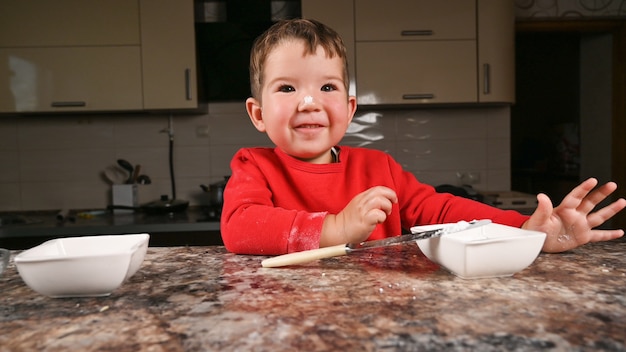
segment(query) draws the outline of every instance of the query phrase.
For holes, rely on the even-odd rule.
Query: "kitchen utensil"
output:
[[[62,209],[57,213],[56,217],[57,223],[61,224],[66,222],[67,221],[71,222],[75,222],[75,217],[70,214],[70,210],[68,209]]]
[[[134,168],[131,163],[124,159],[118,159],[117,161],[118,165],[128,172],[129,175],[128,176],[126,183],[132,183],[133,175]]]
[[[146,254],[150,235],[146,234],[125,234],[117,235],[89,236],[54,239],[20,253],[14,259],[18,272],[26,284],[35,291],[51,297],[69,297],[106,296],[137,272]]]
[[[423,241],[418,241],[418,245],[425,256],[434,262],[439,264],[457,276],[466,279],[509,276],[529,266],[536,258],[540,252],[546,237],[545,233],[527,230],[499,224],[488,224],[479,229],[469,228],[464,231],[454,233],[438,238],[433,238]],[[419,233],[433,229],[433,225],[412,227],[411,231]],[[444,226],[455,226],[455,224],[444,224]]]
[[[464,230],[470,228],[482,226],[492,222],[489,220],[475,220],[471,222],[460,221],[452,226],[440,226],[436,228],[425,231],[378,240],[361,242],[362,243],[351,243],[298,252],[282,255],[261,261],[263,267],[277,267],[290,265],[301,264],[320,259],[345,255],[352,252],[406,243],[426,239]]]
[[[173,213],[183,211],[188,207],[189,203],[188,201],[176,199],[169,199],[167,195],[162,195],[160,200],[150,202],[145,204],[141,206],[141,209],[149,213]]]
[[[119,206],[134,207],[139,206],[139,195],[138,186],[135,184],[118,184],[112,186],[112,206]],[[120,214],[123,213],[132,213],[131,209],[114,208],[114,213]]]
[[[151,179],[149,176],[145,175],[142,174],[142,175],[137,176],[136,182],[139,184],[146,185],[152,184]]]
[[[217,205],[221,206],[223,203],[223,194],[228,180],[230,176],[225,176],[223,181],[216,182],[209,185],[200,185],[204,192],[209,194],[209,203],[212,205]]]
[[[127,177],[124,172],[124,170],[120,169],[120,167],[112,165],[107,167],[106,167],[103,173],[104,178],[112,185],[117,184],[122,184],[126,182],[127,181]]]
[[[136,184],[141,170],[141,165],[139,164],[137,164],[134,168],[132,179],[132,181],[131,183]]]

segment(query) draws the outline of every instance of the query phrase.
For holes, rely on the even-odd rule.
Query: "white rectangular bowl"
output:
[[[126,235],[112,235],[90,236],[63,238],[51,240],[18,254],[14,259],[18,271],[23,280],[30,288],[39,293],[52,297],[70,297],[103,296],[108,295],[125,281],[137,272],[146,254],[149,240],[149,234],[130,234]]]
[[[541,250],[546,237],[546,233],[525,230],[499,224],[491,223],[486,225],[443,235],[437,238],[433,238],[417,241],[418,246],[427,257],[461,278],[480,278],[510,276],[524,269],[534,262]],[[454,226],[455,224],[419,226],[411,228],[412,233],[441,227]]]

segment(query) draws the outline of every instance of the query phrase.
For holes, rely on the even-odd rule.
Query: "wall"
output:
[[[153,185],[140,186],[140,203],[156,200],[162,194],[171,195],[168,161],[168,135],[161,132],[168,127],[168,115],[56,115],[0,118],[0,211],[103,208],[110,203],[110,185],[102,176],[102,170],[115,165],[118,157],[143,166],[141,171],[153,179]],[[508,190],[510,186],[509,123],[509,107],[483,107],[479,108],[452,108],[404,110],[359,111],[345,140],[346,144],[367,146],[387,151],[422,181],[435,185],[443,183],[459,184],[473,179],[476,188],[487,190]],[[237,149],[243,146],[271,145],[266,136],[256,131],[248,120],[243,103],[211,104],[206,115],[176,115],[173,119],[177,198],[189,200],[192,205],[206,204],[207,200],[199,186],[217,181],[229,173],[229,160]],[[457,178],[457,173],[465,175],[463,179]]]
[[[515,0],[515,10],[517,18],[556,18],[571,19],[599,17],[608,18],[613,17],[617,18],[626,16],[626,0],[606,0],[600,1],[578,0]]]

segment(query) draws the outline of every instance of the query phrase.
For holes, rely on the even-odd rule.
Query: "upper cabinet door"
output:
[[[431,0],[389,0],[385,1],[375,0],[355,0],[356,41],[409,40],[476,39],[476,1],[456,0],[435,1]]]
[[[478,96],[479,102],[504,103],[515,103],[515,24],[514,5],[512,1],[492,0],[478,0],[478,69],[479,85]]]
[[[141,82],[141,59],[139,47],[135,46],[107,47],[17,48],[10,49],[0,48],[0,65],[9,68],[0,72],[0,112],[36,112],[138,110],[142,109]]]
[[[433,104],[456,103],[476,103],[476,47],[474,41],[462,41],[382,42],[369,42],[357,43],[357,54],[368,59],[358,60],[357,74],[358,78],[357,96],[359,104],[371,105],[380,104]]]
[[[358,103],[364,105],[401,105],[475,103],[514,103],[514,0],[341,0],[341,11],[330,11],[334,2],[327,0],[303,0],[302,13],[304,17],[316,18],[338,30],[347,44],[350,65],[354,70]]]
[[[0,0],[0,113],[66,111],[178,110],[197,107],[195,38],[192,0]]]
[[[354,0],[301,0],[302,13],[303,17],[317,20],[329,26],[339,33],[346,46],[349,76],[350,82],[349,95],[356,95],[355,76],[355,41],[354,16],[351,15],[354,13]]]
[[[195,37],[193,0],[141,0],[141,46],[143,61],[142,69],[144,86],[144,110],[197,108]]]
[[[1,0],[0,5],[0,47],[36,47],[59,46],[106,45],[140,45],[139,17],[139,6],[137,0],[97,0],[93,1],[77,0],[36,1],[31,0]]]

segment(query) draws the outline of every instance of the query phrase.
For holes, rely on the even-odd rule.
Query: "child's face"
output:
[[[333,146],[337,145],[344,135],[356,109],[356,98],[348,95],[344,84],[342,60],[337,56],[327,58],[324,49],[318,46],[316,53],[304,55],[304,42],[297,40],[289,40],[278,45],[267,57],[263,74],[263,86],[261,90],[261,102],[249,97],[246,103],[247,109],[253,123],[259,131],[266,132],[275,145],[293,157],[313,163],[328,163],[332,161],[330,150]]]

